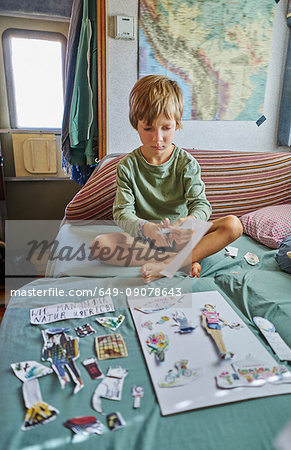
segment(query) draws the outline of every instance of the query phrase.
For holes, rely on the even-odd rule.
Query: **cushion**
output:
[[[291,203],[286,205],[281,205],[266,207],[250,213],[243,215],[240,219],[244,228],[244,232],[263,244],[271,248],[277,248],[282,240],[287,236],[291,234]]]
[[[286,272],[290,274],[291,274],[291,235],[289,235],[281,242],[279,246],[279,250],[276,256],[276,259],[281,269]]]
[[[291,154],[285,153],[242,152],[226,151],[214,151],[190,149],[189,152],[194,156],[201,166],[201,175],[206,187],[206,195],[212,206],[212,212],[211,219],[215,219],[228,214],[233,214],[239,216],[265,206],[291,202]],[[65,215],[65,219],[69,221],[112,219],[112,207],[116,190],[116,166],[125,154],[110,155],[109,160],[106,165],[99,164],[97,170],[67,206]]]

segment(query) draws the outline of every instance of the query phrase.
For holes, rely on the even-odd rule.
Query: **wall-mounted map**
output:
[[[238,120],[255,121],[262,115],[271,43],[274,6],[274,0],[266,0],[262,2],[251,0],[140,0],[139,41],[139,77],[151,74],[162,74],[176,80],[183,90],[185,102],[183,120]]]

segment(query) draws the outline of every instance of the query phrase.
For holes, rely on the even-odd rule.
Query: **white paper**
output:
[[[106,296],[85,300],[78,303],[64,303],[46,306],[45,307],[35,308],[30,310],[30,320],[31,324],[46,324],[62,320],[79,318],[83,319],[95,315],[111,312],[115,310],[111,296]]]
[[[186,229],[193,229],[193,233],[192,237],[188,243],[184,247],[173,259],[166,267],[166,268],[159,273],[167,277],[172,278],[179,269],[181,268],[187,257],[193,249],[198,243],[201,239],[212,226],[212,222],[208,222],[197,219],[190,219],[185,221],[181,227],[181,228]]]
[[[161,325],[156,323],[163,316],[163,311],[151,312],[150,317],[153,324],[152,333],[162,332],[168,336],[169,340],[168,350],[165,354],[165,362],[157,364],[154,357],[148,353],[146,342],[149,332],[146,328],[141,326],[145,320],[145,314],[135,308],[141,306],[141,299],[131,297],[128,301],[143,352],[161,410],[161,414],[166,415],[211,406],[261,397],[291,393],[291,384],[281,384],[267,383],[263,386],[257,388],[253,387],[247,387],[235,389],[220,389],[215,382],[217,374],[229,369],[231,364],[242,361],[249,353],[257,361],[263,361],[266,365],[279,366],[272,356],[247,326],[239,328],[222,327],[223,340],[228,351],[234,354],[233,358],[229,361],[221,359],[211,338],[202,326],[201,320],[202,308],[208,303],[215,306],[221,317],[229,324],[238,323],[243,324],[242,320],[230,306],[224,298],[217,291],[186,293],[180,303],[176,303],[175,306],[167,309],[167,315],[172,319]],[[187,368],[196,370],[201,375],[188,384],[171,388],[160,387],[159,384],[179,360],[187,360]],[[197,327],[192,333],[184,334],[177,333],[177,327],[172,315],[178,310],[182,311],[190,322]],[[150,300],[145,297],[143,300],[145,304]]]
[[[280,333],[274,332],[268,332],[261,330],[262,333],[265,337],[269,344],[272,348],[279,358],[280,360],[285,361],[291,361],[291,350],[289,346],[285,343],[279,334]]]
[[[238,248],[236,247],[231,246],[227,246],[226,248],[225,246],[226,254],[227,256],[236,257],[238,254]]]

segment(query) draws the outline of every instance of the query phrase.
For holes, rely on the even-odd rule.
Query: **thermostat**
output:
[[[115,16],[115,39],[133,40],[134,38],[134,17],[130,16]]]

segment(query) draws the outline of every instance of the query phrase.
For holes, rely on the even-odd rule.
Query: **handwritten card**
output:
[[[86,300],[76,303],[71,302],[52,305],[36,308],[30,310],[30,324],[45,324],[68,319],[82,318],[83,319],[95,315],[112,312],[115,311],[111,296],[105,296]]]

